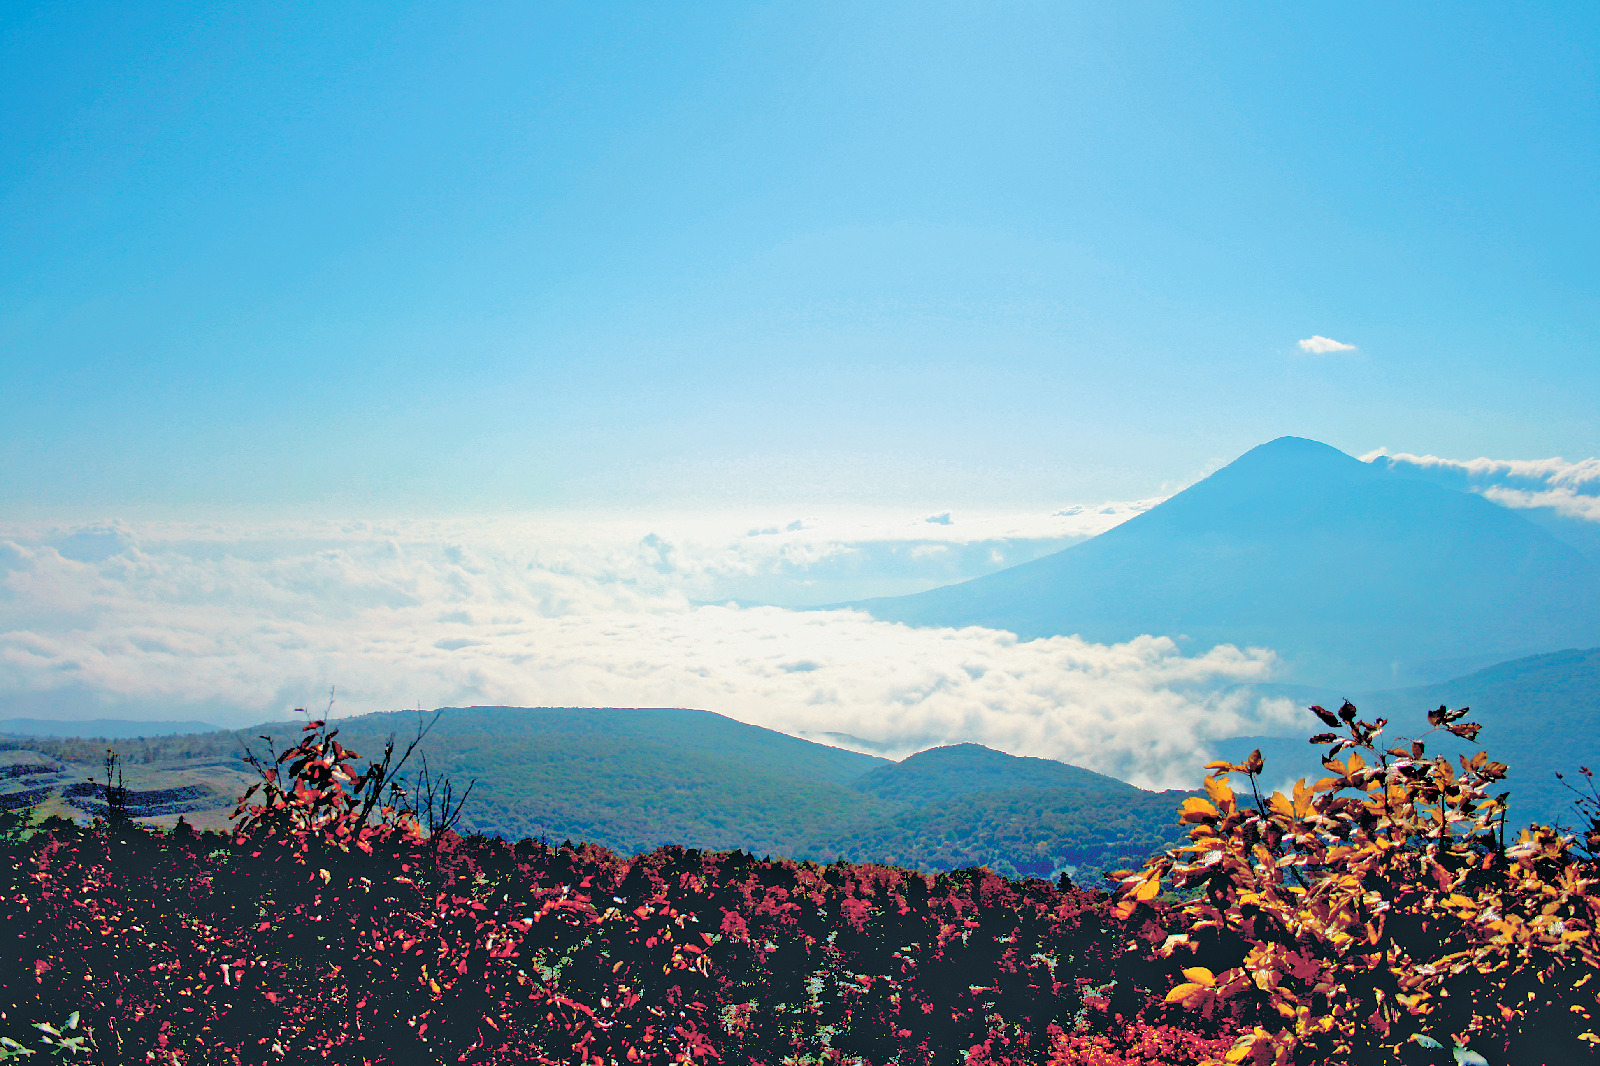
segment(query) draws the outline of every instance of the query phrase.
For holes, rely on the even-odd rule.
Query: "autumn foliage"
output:
[[[1134,922],[1164,885],[1190,894],[1174,912],[1147,915],[1172,929],[1159,952],[1181,960],[1202,936],[1234,938],[1243,952],[1237,963],[1221,972],[1190,965],[1166,997],[1204,1017],[1243,998],[1259,1006],[1265,1019],[1242,1032],[1225,1060],[1248,1063],[1433,1061],[1446,1048],[1457,1061],[1554,1063],[1593,1058],[1600,1005],[1597,870],[1573,854],[1574,839],[1547,826],[1529,826],[1507,845],[1507,792],[1491,794],[1508,770],[1481,751],[1458,762],[1427,756],[1422,738],[1383,750],[1378,743],[1386,721],[1365,722],[1348,702],[1337,713],[1311,708],[1332,731],[1311,739],[1331,746],[1323,763],[1330,776],[1263,797],[1258,786],[1264,768],[1258,751],[1243,764],[1212,763],[1203,798],[1184,800],[1179,817],[1191,826],[1189,843],[1125,875],[1116,917]],[[1461,721],[1467,711],[1441,708],[1429,714],[1430,726],[1472,741],[1480,727]],[[1241,796],[1228,781],[1242,773],[1250,790]]]
[[[670,848],[627,859],[599,848],[428,834],[379,759],[363,767],[323,722],[311,722],[298,743],[261,766],[263,781],[242,800],[231,834],[61,823],[6,841],[0,900],[0,1059],[31,1053],[107,1063],[804,1063],[1005,1066],[1191,1066],[1204,1062],[1384,1062],[1469,1048],[1494,1063],[1570,1062],[1586,1054],[1595,965],[1593,871],[1554,831],[1536,829],[1507,845],[1500,800],[1485,791],[1505,770],[1481,756],[1456,769],[1413,746],[1377,753],[1377,729],[1348,710],[1334,724],[1329,779],[1262,798],[1259,760],[1213,766],[1204,798],[1183,803],[1191,843],[1125,876],[1118,896],[969,870],[940,875],[845,862],[827,866]],[[1229,775],[1244,774],[1249,794],[1235,793]],[[1468,729],[1441,711],[1441,728]]]
[[[1034,1063],[1060,1061],[1185,1064],[1228,1046],[1225,1032],[1164,1034],[1159,968],[1142,942],[1130,953],[1102,895],[1040,881],[1012,882],[980,869],[933,877],[891,867],[806,864],[669,848],[629,859],[595,847],[424,836],[413,813],[377,794],[384,775],[363,768],[322,722],[312,722],[299,743],[268,764],[228,835],[60,824],[12,846],[0,912],[9,949],[0,960],[4,1034],[25,1046],[34,1023],[77,1013],[101,1062],[598,1063]]]

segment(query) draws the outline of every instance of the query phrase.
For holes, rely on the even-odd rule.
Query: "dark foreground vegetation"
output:
[[[1596,807],[1585,843],[1537,827],[1507,841],[1502,800],[1489,794],[1505,768],[1480,755],[1456,764],[1426,757],[1420,741],[1383,752],[1372,724],[1347,706],[1330,723],[1328,777],[1287,794],[1259,796],[1260,759],[1212,765],[1205,798],[1182,803],[1190,843],[1124,875],[1116,896],[975,869],[934,876],[889,866],[797,863],[669,847],[628,859],[592,845],[574,847],[456,835],[448,807],[394,791],[391,759],[362,768],[321,721],[264,770],[228,833],[160,832],[131,823],[108,779],[105,817],[87,828],[56,820],[24,834],[18,818],[8,821],[0,916],[0,1059],[28,1054],[102,1063],[767,1063],[1180,1066],[1202,1063],[1570,1063],[1593,1058],[1597,946]],[[1465,737],[1476,729],[1440,708],[1434,728]]]

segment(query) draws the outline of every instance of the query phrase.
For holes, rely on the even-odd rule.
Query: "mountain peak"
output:
[[[1311,439],[1290,435],[1284,435],[1250,449],[1240,459],[1260,453],[1289,453],[1331,455],[1345,455],[1330,445]]]
[[[1222,468],[1205,480],[1209,482],[1220,477],[1224,481],[1242,479],[1250,481],[1258,491],[1279,487],[1284,481],[1319,480],[1333,479],[1347,481],[1368,476],[1372,473],[1370,466],[1328,445],[1306,438],[1283,436],[1253,448]]]

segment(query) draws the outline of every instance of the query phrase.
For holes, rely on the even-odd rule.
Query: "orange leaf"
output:
[[[1201,986],[1193,983],[1181,983],[1169,991],[1164,998],[1165,1003],[1185,1002],[1191,997],[1206,990]]]
[[[1151,899],[1158,895],[1160,888],[1160,876],[1151,877],[1138,886],[1130,896],[1134,901],[1143,901]]]

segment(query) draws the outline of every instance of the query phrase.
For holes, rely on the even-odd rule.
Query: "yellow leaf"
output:
[[[1167,993],[1164,1000],[1165,1003],[1183,1002],[1191,996],[1204,991],[1202,986],[1191,983],[1183,983],[1176,986]]]
[[[1198,797],[1192,797],[1184,800],[1180,808],[1180,822],[1196,821],[1206,818],[1220,817],[1220,812],[1209,802]]]
[[[1182,972],[1187,981],[1209,988],[1215,986],[1215,978],[1212,972],[1207,968],[1201,967],[1185,968]]]
[[[1212,801],[1220,811],[1234,807],[1234,794],[1227,782],[1220,777],[1213,775],[1206,778],[1204,782],[1206,790]]]
[[[1294,785],[1294,809],[1296,817],[1303,818],[1309,813],[1313,793],[1312,789],[1308,788],[1304,779],[1298,779]]]
[[[1138,901],[1153,899],[1160,892],[1160,876],[1153,876],[1138,886],[1131,895],[1131,899]]]

